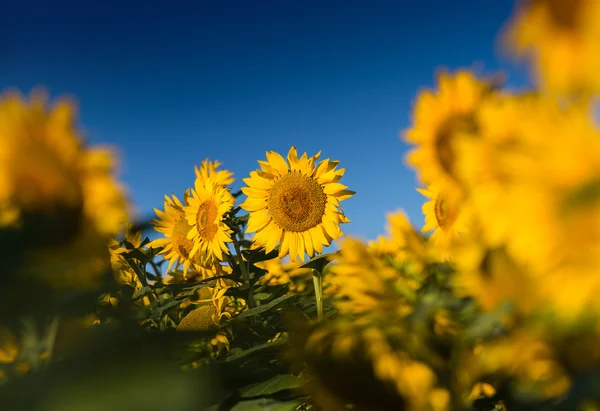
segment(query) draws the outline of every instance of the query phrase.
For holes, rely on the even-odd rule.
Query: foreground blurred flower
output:
[[[572,92],[591,91],[596,92],[600,90],[600,27],[600,2],[593,0],[521,0],[518,5],[505,33],[505,44],[520,57],[532,54],[535,74],[548,89],[559,92]]]
[[[304,259],[306,254],[312,257],[315,253],[322,253],[323,248],[342,235],[340,224],[349,222],[341,209],[340,202],[352,196],[354,192],[338,182],[343,176],[345,169],[336,170],[339,161],[322,160],[315,168],[315,162],[320,157],[320,153],[309,158],[305,152],[299,159],[295,147],[291,147],[286,160],[277,152],[266,152],[267,161],[259,161],[261,169],[250,173],[250,178],[243,179],[247,186],[241,189],[248,197],[241,207],[250,212],[247,231],[256,233],[254,240],[256,247],[264,247],[266,252],[270,252],[280,243],[279,253],[280,259],[289,253],[291,260]]]
[[[187,234],[187,239],[192,241],[193,245],[189,253],[189,259],[197,256],[204,265],[211,264],[214,260],[223,261],[223,253],[228,253],[227,243],[232,241],[230,236],[231,230],[224,221],[225,214],[229,212],[233,207],[235,200],[228,189],[218,184],[210,178],[206,180],[197,177],[193,191],[192,196],[188,198],[189,205],[183,207],[188,224],[192,227]]]
[[[454,147],[456,137],[459,133],[471,132],[477,128],[476,113],[482,100],[491,92],[492,84],[477,80],[470,72],[461,71],[453,76],[443,73],[438,77],[439,91],[433,92],[428,90],[421,92],[415,105],[412,127],[405,132],[404,139],[417,147],[407,155],[407,163],[417,170],[421,182],[427,185],[436,184],[453,195],[461,189],[456,174],[457,159]]]
[[[73,237],[83,225],[91,224],[99,234],[108,236],[116,234],[124,220],[127,206],[122,187],[112,177],[114,162],[112,153],[106,149],[86,148],[74,124],[76,120],[74,104],[63,99],[48,107],[46,95],[38,92],[32,94],[29,102],[16,93],[10,92],[3,95],[0,104],[0,226],[11,226],[31,230],[32,238],[52,237],[48,242],[55,244],[61,235],[65,240]]]
[[[286,264],[281,262],[279,258],[256,263],[256,266],[267,271],[265,275],[260,278],[259,283],[263,285],[271,286],[284,285],[288,285],[288,291],[292,293],[303,293],[306,289],[312,285],[312,270],[308,268],[301,268],[302,263],[298,260]]]

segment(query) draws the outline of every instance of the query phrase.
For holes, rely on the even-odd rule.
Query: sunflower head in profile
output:
[[[231,232],[225,221],[225,215],[232,210],[235,200],[228,189],[209,178],[205,180],[197,177],[192,194],[188,199],[189,205],[184,207],[185,216],[190,227],[186,239],[191,240],[193,244],[189,254],[189,258],[198,258],[203,265],[211,264],[215,261],[223,261],[224,255],[229,252],[227,243],[232,241],[230,236]]]
[[[295,146],[288,151],[287,162],[280,154],[273,152],[266,152],[267,161],[258,161],[262,169],[251,172],[249,177],[243,180],[248,185],[241,190],[248,197],[241,207],[250,213],[246,232],[255,232],[254,243],[255,247],[264,247],[267,252],[273,251],[279,243],[279,258],[283,257],[289,253],[291,260],[304,259],[306,254],[313,256],[315,252],[322,253],[324,246],[329,246],[334,239],[338,239],[343,234],[339,224],[349,222],[340,206],[340,202],[355,194],[339,182],[346,169],[336,169],[339,162],[326,159],[315,165],[321,154],[310,157],[305,153],[299,158]]]
[[[194,305],[196,307],[183,318],[177,327],[177,331],[188,332],[198,332],[212,334],[210,343],[219,353],[224,349],[228,351],[230,346],[229,339],[231,332],[228,322],[232,317],[241,311],[245,304],[244,300],[232,298],[226,294],[229,287],[220,287],[206,287],[207,298],[197,301]]]
[[[430,199],[423,205],[422,210],[425,217],[425,224],[422,229],[423,232],[432,232],[430,239],[441,254],[441,258],[448,258],[450,247],[456,239],[468,232],[469,225],[468,220],[469,215],[467,204],[463,203],[454,195],[451,192],[443,190],[437,186],[433,185],[425,189],[417,189],[418,192]]]
[[[195,173],[197,178],[204,180],[212,178],[215,183],[220,185],[225,186],[232,184],[235,180],[231,171],[227,170],[217,170],[222,164],[218,161],[210,161],[209,159],[205,159],[201,164],[200,167],[195,167]]]
[[[481,102],[490,92],[495,85],[491,82],[485,82],[477,79],[469,71],[461,71],[452,76],[442,72],[438,79],[439,90],[435,91],[426,90],[420,93],[416,102],[413,117],[413,124],[411,128],[405,131],[404,138],[407,142],[415,145],[414,149],[408,154],[407,159],[408,164],[416,169],[422,182],[427,185],[432,184],[442,185],[445,189],[460,190],[460,183],[456,177],[457,154],[455,150],[456,139],[458,135],[475,133],[477,129],[477,111]]]
[[[193,241],[187,238],[192,226],[188,224],[185,214],[184,209],[188,202],[189,193],[185,192],[183,202],[173,194],[171,198],[165,195],[164,207],[164,211],[155,209],[158,219],[153,220],[153,225],[156,231],[164,235],[163,238],[156,239],[149,243],[147,247],[164,247],[160,253],[165,259],[169,261],[167,272],[170,272],[172,268],[177,268],[183,263],[183,275],[185,276],[191,268],[195,268],[196,263],[201,262],[197,259],[193,259],[190,255],[193,245]]]

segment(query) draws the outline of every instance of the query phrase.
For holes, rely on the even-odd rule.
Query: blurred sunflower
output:
[[[98,234],[110,236],[116,234],[125,218],[127,203],[121,185],[115,181],[112,174],[114,167],[113,155],[107,149],[85,148],[75,124],[76,116],[74,104],[64,98],[49,108],[45,94],[33,91],[29,101],[25,101],[17,92],[7,92],[0,100],[0,226],[27,227],[31,225],[42,233],[31,237],[42,237],[52,234],[52,243],[56,243],[59,234],[71,239],[83,225],[91,223]]]
[[[222,164],[218,161],[210,161],[209,159],[205,159],[201,164],[200,167],[195,167],[196,178],[203,180],[210,178],[217,184],[224,186],[232,184],[235,180],[231,171],[227,170],[217,170]]]
[[[355,239],[347,238],[341,244],[340,249],[329,266],[330,271],[327,277],[332,287],[327,296],[333,299],[333,303],[340,312],[345,314],[379,316],[385,318],[403,318],[412,312],[412,303],[415,292],[420,286],[421,275],[420,271],[408,274],[400,271],[389,259]]]
[[[597,92],[600,88],[600,29],[600,3],[595,0],[520,0],[504,33],[505,46],[519,57],[532,56],[534,73],[549,90],[557,92],[586,91]]]
[[[188,223],[191,227],[186,238],[192,241],[193,245],[189,253],[189,258],[198,258],[204,265],[211,264],[214,260],[223,261],[223,253],[229,253],[226,242],[231,242],[231,230],[224,221],[225,214],[232,210],[235,201],[228,188],[219,185],[210,178],[204,180],[197,178],[192,192],[192,196],[188,198],[188,205],[183,208]]]
[[[266,152],[267,161],[259,161],[261,169],[250,173],[250,177],[243,180],[248,186],[241,189],[248,197],[241,207],[250,212],[247,232],[256,232],[254,239],[255,246],[265,248],[266,252],[270,252],[280,243],[279,253],[280,259],[289,253],[291,260],[304,259],[306,254],[312,257],[315,252],[322,253],[324,246],[329,246],[334,239],[338,239],[343,234],[339,224],[349,222],[341,209],[340,202],[352,196],[354,192],[338,182],[343,176],[345,169],[336,170],[339,161],[323,160],[315,167],[315,163],[321,153],[309,158],[305,152],[299,159],[295,146],[289,150],[287,161],[279,154],[275,152]]]
[[[415,262],[424,262],[427,258],[428,251],[425,238],[419,233],[418,233],[410,222],[405,212],[401,210],[395,213],[388,213],[387,218],[387,236],[379,236],[376,240],[369,243],[369,248],[373,249],[384,254],[389,254],[400,260]]]
[[[182,203],[173,193],[172,199],[165,195],[164,206],[164,211],[154,209],[159,219],[153,220],[153,225],[155,230],[164,235],[164,238],[155,239],[148,244],[148,247],[164,247],[160,253],[169,263],[166,272],[170,272],[172,268],[177,269],[182,263],[184,279],[191,267],[195,269],[197,264],[201,262],[199,258],[191,258],[190,254],[194,244],[192,240],[187,238],[188,234],[193,227],[188,223],[185,213],[184,207],[188,205],[189,193],[185,191]]]
[[[453,194],[461,189],[456,174],[457,159],[454,147],[456,136],[461,133],[473,133],[477,131],[476,113],[482,101],[490,92],[492,88],[492,83],[478,80],[470,72],[461,71],[452,76],[442,72],[438,78],[439,92],[424,91],[418,96],[413,115],[413,126],[404,132],[404,140],[415,145],[415,149],[409,153],[406,159],[409,165],[416,169],[421,181],[426,185],[435,184],[449,191]]]
[[[431,240],[440,253],[442,258],[449,258],[449,249],[453,241],[468,232],[469,227],[468,220],[468,214],[465,203],[461,203],[455,196],[433,185],[425,189],[417,189],[417,191],[431,200],[423,205],[422,210],[425,217],[425,224],[422,229],[423,232],[429,232],[434,231],[431,235]]]

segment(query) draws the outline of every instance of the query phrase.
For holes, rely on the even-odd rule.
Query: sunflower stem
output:
[[[313,277],[313,281],[315,292],[318,319],[319,321],[323,320],[323,303],[322,280],[322,274],[317,270],[313,269],[312,272]]]
[[[250,282],[250,278],[248,270],[244,261],[242,255],[240,247],[240,240],[236,232],[233,237],[234,248],[235,248],[238,259],[238,264],[244,278],[244,282],[248,289],[248,308],[254,308],[256,305],[253,294],[253,291]]]

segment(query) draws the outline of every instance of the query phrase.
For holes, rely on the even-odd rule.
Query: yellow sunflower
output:
[[[369,242],[369,248],[385,254],[389,254],[400,260],[408,260],[412,261],[425,262],[427,258],[427,251],[426,242],[423,236],[415,230],[414,226],[410,222],[406,214],[402,209],[395,213],[389,213],[387,216],[388,223],[387,228],[387,236],[380,236],[375,241]]]
[[[425,189],[417,189],[418,192],[431,200],[423,205],[422,210],[425,217],[425,224],[422,229],[423,232],[432,232],[430,239],[441,254],[444,259],[449,257],[448,251],[454,240],[467,233],[469,228],[468,219],[468,212],[465,203],[461,203],[455,196],[443,191],[438,187],[433,185]]]
[[[261,169],[250,173],[250,177],[243,180],[248,186],[241,190],[248,197],[241,207],[250,213],[247,232],[256,232],[253,242],[256,247],[264,247],[267,252],[271,251],[280,243],[279,252],[280,259],[289,253],[291,260],[304,259],[306,254],[312,257],[315,253],[322,253],[324,246],[329,246],[334,239],[338,239],[343,234],[339,224],[349,222],[340,206],[340,202],[354,195],[353,191],[347,190],[347,186],[339,183],[346,169],[336,169],[339,162],[326,159],[315,165],[316,160],[320,157],[320,153],[309,158],[305,152],[299,159],[295,146],[289,150],[287,161],[279,154],[275,152],[266,152],[267,161],[259,161]]]
[[[125,219],[127,204],[121,185],[113,179],[114,157],[108,150],[84,147],[79,130],[75,127],[76,111],[73,103],[63,99],[48,107],[46,95],[39,92],[32,93],[30,100],[26,102],[18,93],[8,92],[0,98],[0,226],[27,224],[30,216],[47,217],[42,221],[61,226],[37,227],[42,231],[46,231],[75,234],[83,225],[92,224],[98,234],[111,236],[117,233]]]
[[[268,271],[269,272],[259,279],[259,283],[263,285],[274,286],[288,284],[288,291],[292,293],[303,293],[312,283],[312,270],[308,268],[301,268],[302,263],[298,260],[293,261],[289,263],[282,263],[278,257],[274,259],[261,262],[254,264],[258,267]]]
[[[233,177],[233,173],[227,170],[217,170],[222,164],[218,161],[210,161],[208,158],[201,163],[200,167],[195,167],[195,173],[197,178],[204,180],[212,178],[215,183],[224,186],[232,184],[235,180]]]
[[[533,68],[536,75],[549,90],[559,92],[584,91],[597,92],[600,88],[600,29],[600,2],[593,0],[535,0],[519,2],[504,34],[505,45],[519,57],[529,56],[533,57]]]
[[[230,236],[231,230],[224,221],[225,214],[231,211],[234,205],[235,201],[228,188],[219,185],[210,178],[205,180],[197,177],[193,191],[192,196],[188,198],[189,205],[185,206],[184,210],[187,221],[191,227],[186,238],[194,243],[189,254],[190,259],[196,256],[205,264],[210,264],[213,260],[223,261],[225,253],[229,253],[227,243],[232,241]]]
[[[164,247],[160,254],[170,262],[165,272],[170,272],[172,268],[177,269],[182,263],[184,279],[189,270],[201,262],[199,258],[192,258],[190,254],[194,245],[193,240],[186,238],[192,227],[188,222],[185,214],[184,207],[188,205],[189,195],[187,191],[184,195],[184,200],[182,203],[173,193],[172,198],[165,195],[164,207],[164,211],[154,209],[159,219],[153,220],[154,229],[158,232],[163,234],[164,238],[155,239],[148,244],[148,247]]]
[[[405,131],[404,138],[407,142],[416,145],[415,149],[409,153],[406,159],[409,165],[416,169],[421,181],[426,185],[435,184],[452,191],[459,190],[460,186],[456,173],[457,158],[454,147],[456,136],[461,133],[474,133],[477,129],[476,114],[481,102],[490,91],[492,87],[492,83],[478,80],[469,71],[461,71],[452,76],[442,72],[438,78],[439,91],[435,92],[427,90],[420,93],[416,103],[413,115],[413,124],[411,128]]]
[[[233,298],[225,294],[229,287],[205,287],[206,292],[210,291],[208,298],[195,302],[196,308],[187,314],[181,321],[177,327],[177,331],[196,332],[214,332],[215,334],[211,339],[211,343],[219,353],[224,349],[229,350],[230,345],[228,337],[231,337],[231,330],[227,322],[244,307],[245,303],[243,300]]]

